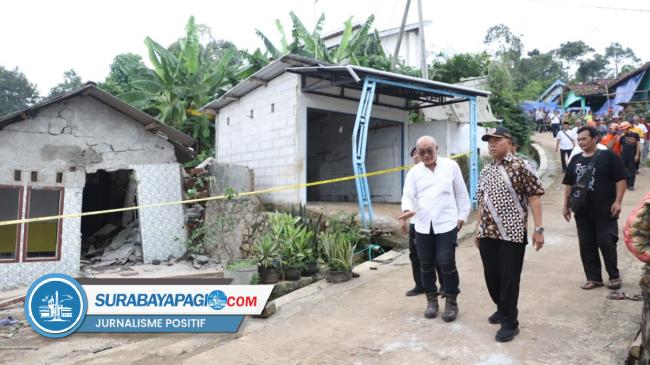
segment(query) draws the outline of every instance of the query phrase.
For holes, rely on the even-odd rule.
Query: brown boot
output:
[[[435,318],[437,315],[439,310],[438,299],[438,293],[425,293],[427,300],[427,307],[424,313],[425,318]]]
[[[446,302],[444,312],[443,310],[442,318],[445,322],[449,322],[454,321],[457,317],[459,310],[457,302],[457,295],[445,295]]]

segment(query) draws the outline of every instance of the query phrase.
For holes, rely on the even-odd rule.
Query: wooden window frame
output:
[[[20,262],[20,247],[22,228],[23,228],[21,224],[17,224],[16,227],[15,257],[11,259],[4,259],[0,258],[0,264],[5,263],[16,263]],[[17,188],[19,196],[18,199],[18,210],[17,214],[16,219],[21,219],[22,215],[23,207],[23,203],[24,187],[16,185],[0,185],[0,188],[15,189]]]
[[[55,253],[56,251],[55,257],[47,257],[29,258],[27,257],[29,232],[28,229],[29,223],[23,223],[23,231],[22,262],[39,262],[60,261],[61,259],[62,231],[63,219],[59,219],[57,223],[57,239]],[[35,190],[42,190],[59,191],[59,204],[58,215],[63,215],[64,199],[64,187],[39,187]],[[27,189],[25,217],[26,219],[30,218],[30,211],[31,193],[34,187],[30,186]]]

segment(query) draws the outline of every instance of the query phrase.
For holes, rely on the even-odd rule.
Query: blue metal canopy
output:
[[[361,94],[352,137],[353,166],[355,175],[366,175],[365,165],[368,128],[373,104],[384,105],[375,101],[375,95],[384,95],[402,98],[407,101],[402,105],[385,105],[389,107],[410,110],[464,102],[470,103],[470,194],[475,203],[478,174],[478,160],[476,140],[477,132],[477,96],[487,96],[491,93],[485,91],[363,67],[347,65],[349,66],[323,66],[287,68],[286,71],[302,75],[302,91],[351,100],[342,92],[338,95],[318,92],[319,90],[335,87],[360,90]],[[355,179],[358,196],[361,223],[368,228],[372,223],[373,218],[372,205],[367,177],[361,176]]]

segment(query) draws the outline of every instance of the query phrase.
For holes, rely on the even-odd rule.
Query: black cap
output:
[[[484,136],[481,137],[482,141],[488,141],[490,137],[503,138],[507,138],[512,139],[512,135],[510,131],[506,128],[502,127],[498,127],[494,128],[489,128]]]

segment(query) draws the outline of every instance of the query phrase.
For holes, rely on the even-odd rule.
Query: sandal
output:
[[[622,286],[622,280],[619,278],[615,278],[617,279],[610,279],[608,284],[607,287],[614,290],[616,289],[620,289]]]
[[[599,287],[603,287],[604,285],[604,283],[603,282],[595,281],[588,281],[583,285],[582,284],[581,289],[587,290],[591,290]]]

